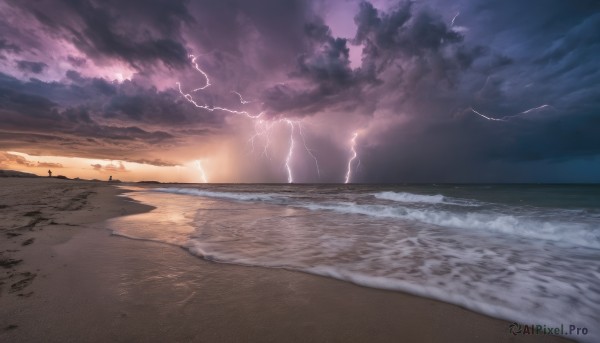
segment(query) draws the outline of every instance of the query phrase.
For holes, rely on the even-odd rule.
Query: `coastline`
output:
[[[47,341],[51,342],[140,341],[354,341],[416,341],[441,342],[450,340],[468,342],[563,342],[565,338],[545,335],[513,336],[509,333],[509,323],[442,302],[403,293],[362,287],[346,282],[288,270],[220,264],[200,259],[175,246],[114,236],[103,226],[103,221],[113,217],[149,211],[151,207],[116,196],[124,192],[109,184],[40,179],[0,179],[2,193],[0,255],[5,261],[22,261],[2,270],[0,298],[0,341]],[[20,233],[16,237],[7,233]]]

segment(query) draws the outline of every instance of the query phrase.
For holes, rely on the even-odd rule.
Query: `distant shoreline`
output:
[[[415,186],[426,185],[449,186],[493,186],[497,185],[510,186],[600,186],[600,183],[581,183],[549,182],[545,183],[525,182],[477,182],[473,183],[461,182],[428,182],[384,183],[373,182],[371,183],[351,183],[347,184],[343,183],[311,182],[304,183],[300,182],[289,183],[273,182],[260,182],[256,183],[250,182],[217,182],[213,183],[191,182],[158,181],[154,180],[129,181],[127,180],[116,180],[84,179],[76,177],[73,178],[64,176],[63,177],[53,176],[51,178],[60,178],[77,181],[102,182],[109,182],[129,184],[165,184],[184,185],[188,184],[193,185],[225,185],[229,184],[262,185],[279,185],[283,186],[296,185],[336,185],[348,187],[366,185],[371,186],[375,185],[398,186]],[[29,173],[11,170],[0,170],[0,178],[5,177],[43,178],[49,178],[48,176]]]

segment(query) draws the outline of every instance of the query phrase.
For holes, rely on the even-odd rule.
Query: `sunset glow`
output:
[[[75,157],[47,156],[34,156],[23,153],[10,151],[0,154],[0,168],[32,173],[39,175],[46,176],[48,170],[52,170],[53,176],[61,175],[72,178],[107,180],[112,175],[113,180],[128,181],[137,181],[186,182],[197,183],[206,182],[207,177],[198,172],[198,160],[175,166],[157,166],[119,160],[111,160],[91,159]]]

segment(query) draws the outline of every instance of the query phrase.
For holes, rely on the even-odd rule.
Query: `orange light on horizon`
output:
[[[158,166],[120,160],[112,160],[77,157],[53,156],[36,156],[14,151],[0,152],[0,169],[8,169],[45,176],[50,169],[53,176],[63,175],[69,178],[94,179],[108,180],[111,175],[113,180],[128,181],[139,181],[184,182],[196,183],[208,181],[202,165],[200,165],[202,172],[198,173],[198,161],[192,161],[184,164],[173,166]]]

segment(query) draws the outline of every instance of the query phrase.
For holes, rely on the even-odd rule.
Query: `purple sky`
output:
[[[182,166],[200,160],[212,180],[238,182],[307,182],[343,182],[350,164],[352,182],[600,182],[600,4],[596,1],[535,1],[517,2],[473,0],[452,1],[305,1],[295,0],[169,1],[165,0],[101,1],[82,0],[26,1],[7,0],[0,7],[0,150],[47,156],[58,156],[105,160],[126,170],[128,162],[160,167]],[[356,159],[352,160],[352,137],[356,132]],[[10,162],[6,154],[0,156],[0,166]]]

